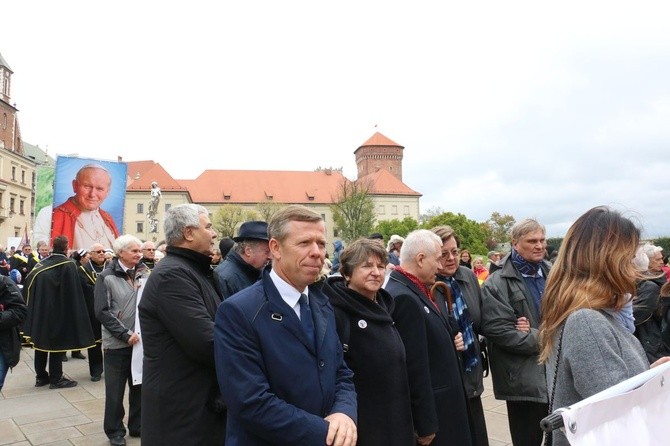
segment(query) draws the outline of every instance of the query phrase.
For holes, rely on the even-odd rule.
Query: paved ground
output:
[[[33,367],[32,349],[24,349],[21,361],[7,377],[3,390],[0,395],[0,445],[50,445],[54,446],[77,445],[108,445],[108,441],[102,429],[102,422],[104,410],[104,380],[96,383],[90,381],[87,362],[79,359],[71,359],[63,364],[65,374],[80,383],[77,387],[60,390],[52,390],[47,387],[34,388],[35,378]],[[490,380],[486,379],[483,401],[491,446],[512,445],[508,430],[505,403],[493,398]],[[139,439],[126,437],[128,445],[140,445]]]

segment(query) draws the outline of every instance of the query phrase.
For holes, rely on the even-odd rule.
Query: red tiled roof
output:
[[[311,203],[330,204],[336,195],[342,182],[345,178],[340,171],[333,171],[329,174],[325,171],[267,171],[245,170],[207,170],[194,180],[179,180],[180,183],[189,189],[193,202],[198,203],[257,203],[265,201],[272,197],[272,201],[278,203],[307,204]]]
[[[399,147],[404,148],[404,147],[398,144],[382,134],[378,132],[374,133],[369,139],[362,144],[359,148],[367,146],[395,146]]]
[[[135,161],[133,162],[128,162],[128,175],[127,190],[136,190],[147,191],[151,190],[151,183],[156,181],[162,191],[176,191],[174,190],[186,191],[187,188],[174,179],[160,164],[153,161]]]
[[[375,172],[359,178],[358,181],[365,182],[369,182],[371,186],[370,190],[370,194],[377,195],[397,195],[420,196],[423,195],[411,189],[386,169],[382,168]]]

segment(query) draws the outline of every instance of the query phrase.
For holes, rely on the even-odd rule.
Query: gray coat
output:
[[[502,269],[495,271],[484,283],[482,289],[482,305],[481,332],[488,340],[494,394],[497,399],[516,401],[527,401],[541,403],[547,403],[547,392],[544,365],[538,365],[539,347],[539,328],[540,322],[535,316],[533,297],[522,276],[513,265],[509,254],[502,262]],[[531,328],[528,334],[515,329],[516,321],[521,315],[529,319]],[[550,263],[543,261],[541,267],[544,277],[548,276]]]
[[[94,305],[95,315],[102,325],[102,343],[104,349],[117,349],[129,347],[128,340],[135,330],[135,320],[138,285],[141,278],[146,277],[149,271],[145,265],[138,263],[134,277],[134,283],[131,283],[130,278],[119,263],[119,259],[114,259],[113,264],[99,275],[94,290]]]
[[[566,319],[558,370],[556,375],[556,363],[560,333],[559,329],[554,338],[554,347],[547,361],[547,386],[550,391],[557,376],[553,410],[573,404],[647,370],[649,366],[643,349],[638,341],[610,312],[582,309],[573,313]],[[558,431],[554,431],[554,446],[568,445],[565,435]]]

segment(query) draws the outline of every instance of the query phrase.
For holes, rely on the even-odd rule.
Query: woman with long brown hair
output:
[[[632,261],[640,239],[640,232],[633,222],[607,207],[596,207],[586,212],[571,226],[561,246],[558,257],[548,277],[542,304],[542,313],[540,362],[546,363],[547,388],[549,393],[550,411],[573,404],[648,369],[649,365],[640,343],[621,320],[619,313],[630,300],[634,292],[637,273]],[[553,445],[568,445],[565,435],[558,430],[553,433]],[[665,362],[670,358],[664,358],[653,365]]]

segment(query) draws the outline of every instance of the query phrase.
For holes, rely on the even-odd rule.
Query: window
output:
[[[26,184],[25,181],[25,172],[23,169],[21,172],[21,182],[22,184]]]
[[[409,215],[409,206],[404,206],[404,215]]]
[[[14,213],[15,211],[15,199],[14,197],[10,197],[10,213]]]
[[[144,213],[143,208],[143,203],[138,203],[137,206],[137,213],[140,214]]]
[[[392,205],[391,212],[392,215],[397,215],[398,211],[397,213],[397,205]]]
[[[378,208],[378,214],[380,215],[384,215],[385,213],[385,206],[383,205],[379,205]]]
[[[25,204],[25,200],[21,199],[20,201],[20,205],[19,210],[20,215],[25,215],[24,212]]]
[[[171,204],[170,203],[166,203],[165,205],[165,209],[166,213],[171,207]]]
[[[12,167],[11,179],[14,181],[16,181],[16,168],[17,167],[13,166]]]
[[[3,115],[2,128],[2,129],[6,129],[7,127],[7,125],[8,117],[6,113]]]
[[[137,222],[136,225],[136,232],[139,233],[143,233],[144,231],[144,226],[143,222]]]

